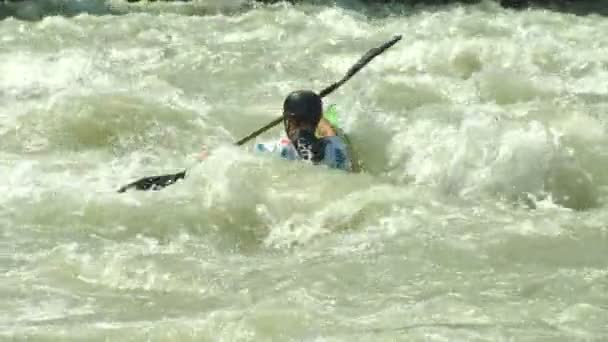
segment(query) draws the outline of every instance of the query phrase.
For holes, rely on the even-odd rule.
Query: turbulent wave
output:
[[[254,5],[253,1],[245,0],[198,0],[184,1],[180,0],[174,1],[142,1],[136,2],[124,0],[21,0],[0,3],[0,18],[13,17],[26,20],[38,20],[50,16],[60,15],[70,17],[83,14],[94,15],[122,15],[139,12],[154,13],[171,13],[185,15],[214,15],[220,13],[234,14],[250,8]]]
[[[606,195],[608,155],[604,151],[608,102],[607,22],[598,16],[583,17],[541,10],[510,11],[491,1],[471,6],[400,8],[389,15],[370,15],[379,8],[284,3],[197,15],[178,4],[150,4],[159,10],[109,7],[120,15],[107,15],[108,3],[82,2],[79,16],[45,15],[35,21],[8,18],[0,21],[0,182],[0,264],[4,277],[0,285],[0,335],[8,338],[83,339],[278,340],[402,340],[601,339],[606,336]],[[325,100],[338,106],[343,125],[368,170],[353,175],[254,153],[250,146],[235,147],[230,144],[278,116],[284,96],[293,89],[320,89],[337,80],[366,51],[396,34],[404,38]],[[118,187],[143,176],[177,172],[191,166],[187,179],[162,191],[115,193]],[[204,144],[211,154],[203,164],[194,157]],[[277,127],[258,139],[277,139],[283,131]]]

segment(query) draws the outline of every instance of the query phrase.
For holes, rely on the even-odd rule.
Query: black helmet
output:
[[[292,119],[299,122],[306,122],[316,126],[321,118],[322,116],[322,102],[321,97],[314,92],[309,90],[299,90],[291,93],[285,99],[283,106],[283,115],[285,119]]]

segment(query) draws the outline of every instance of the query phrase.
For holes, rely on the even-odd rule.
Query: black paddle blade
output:
[[[166,175],[146,177],[131,183],[122,187],[117,192],[122,193],[131,188],[135,188],[137,190],[141,190],[145,191],[150,190],[159,190],[176,182],[180,179],[184,178],[187,172],[183,171],[178,173]]]

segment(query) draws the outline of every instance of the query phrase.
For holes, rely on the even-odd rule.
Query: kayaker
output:
[[[323,105],[321,97],[313,91],[307,90],[298,90],[289,94],[284,101],[283,108],[283,120],[286,137],[282,138],[275,144],[266,144],[260,143],[256,144],[256,150],[266,152],[273,152],[278,151],[281,157],[290,160],[306,160],[316,164],[321,164],[333,168],[351,171],[352,163],[348,147],[344,139],[337,134],[336,130],[327,119],[323,118]]]

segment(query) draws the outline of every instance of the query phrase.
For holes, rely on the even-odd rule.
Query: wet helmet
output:
[[[316,127],[322,116],[322,98],[314,92],[309,90],[299,90],[291,93],[285,99],[283,106],[283,113],[284,119],[302,123],[308,123]]]
[[[309,90],[299,90],[291,93],[286,97],[283,106],[283,117],[286,133],[294,145],[299,156],[303,159],[312,161],[316,163],[323,159],[324,151],[324,142],[318,139],[315,135],[315,129],[323,114],[322,101],[321,97],[314,92]],[[296,126],[292,128],[290,124],[295,122]],[[300,124],[308,124],[303,126]]]

